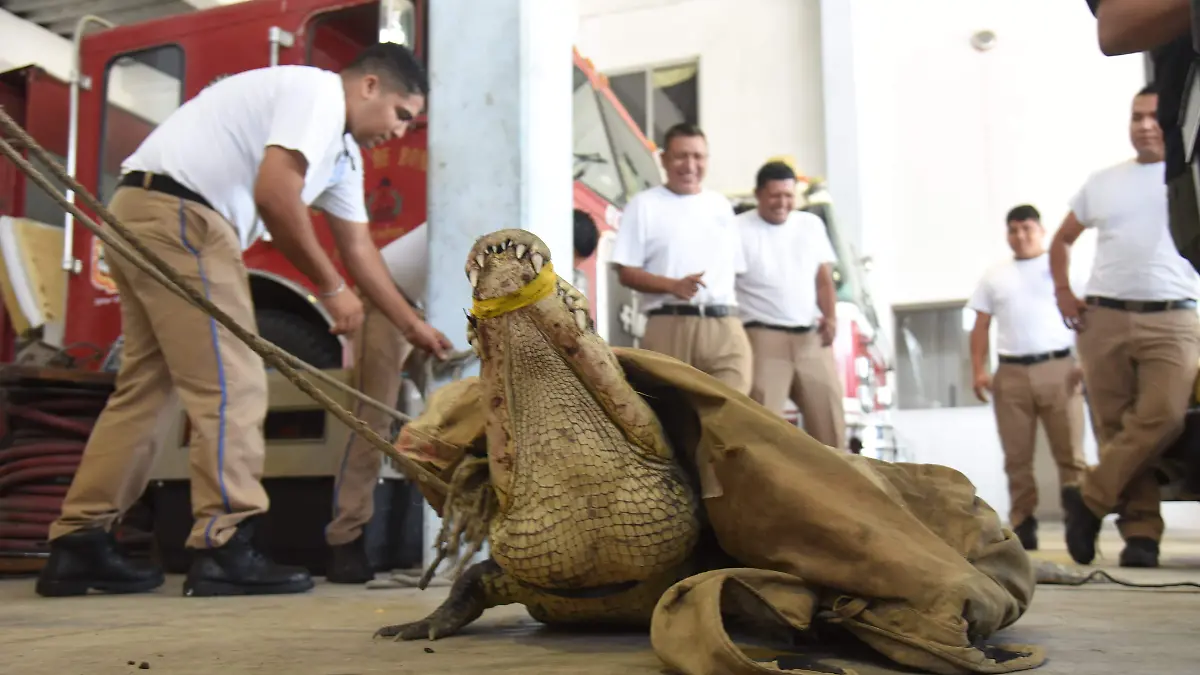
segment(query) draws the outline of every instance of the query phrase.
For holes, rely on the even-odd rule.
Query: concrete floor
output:
[[[138,672],[143,661],[151,671],[181,675],[207,673],[275,673],[327,675],[455,673],[493,675],[531,673],[654,675],[664,672],[643,634],[574,635],[549,630],[530,620],[521,607],[493,608],[462,635],[435,642],[372,641],[371,635],[380,625],[422,618],[444,598],[445,588],[372,590],[321,583],[307,595],[251,598],[187,599],[180,596],[182,578],[172,576],[165,587],[152,595],[46,599],[35,596],[31,578],[0,580],[0,673],[41,673],[103,675]],[[1045,645],[1050,661],[1036,672],[1048,675],[1101,675],[1125,673],[1156,675],[1193,674],[1200,670],[1200,590],[1147,590],[1095,584],[1079,588],[1040,586],[1029,613],[999,638]],[[1120,571],[1114,562],[1121,546],[1110,526],[1105,527],[1101,565],[1120,578],[1141,582],[1200,581],[1200,532],[1168,532],[1161,570]],[[1059,533],[1043,527],[1041,557],[1069,564]],[[873,667],[858,668],[862,675],[895,672]]]

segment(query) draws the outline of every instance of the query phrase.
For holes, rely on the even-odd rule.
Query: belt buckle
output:
[[[146,190],[151,189],[151,185],[154,174],[149,171],[144,171],[142,179],[142,188]]]
[[[703,318],[707,316],[706,309],[706,305],[700,304],[695,306],[699,309],[698,310],[699,316]]]

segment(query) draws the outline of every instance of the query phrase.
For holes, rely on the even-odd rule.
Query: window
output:
[[[609,75],[610,88],[640,126],[643,134],[661,147],[667,129],[676,124],[683,122],[699,125],[698,96],[698,60],[687,63],[668,65]]]
[[[976,314],[959,303],[934,307],[895,308],[898,405],[900,409],[950,408],[985,405],[974,396],[969,340]]]
[[[25,180],[25,217],[49,225],[62,226],[65,221],[66,212],[59,203],[31,180]],[[29,153],[27,161],[40,171],[44,176],[52,176],[51,170],[38,159],[33,153]],[[47,153],[61,166],[66,167],[66,159],[53,153]]]
[[[102,136],[99,197],[102,202],[107,202],[111,197],[120,174],[120,165],[161,122],[183,103],[184,56],[181,48],[175,45],[167,45],[120,56],[110,63],[106,71],[104,88],[106,105],[102,115]]]
[[[616,154],[616,165],[627,193],[627,198],[645,189],[659,185],[663,182],[659,164],[653,153],[634,132],[610,100],[605,95],[597,95],[606,121]]]
[[[619,206],[624,205],[625,191],[615,165],[612,149],[605,124],[601,115],[597,93],[584,73],[577,66],[574,70],[574,99],[573,103],[574,127],[574,179],[582,182],[606,200]]]

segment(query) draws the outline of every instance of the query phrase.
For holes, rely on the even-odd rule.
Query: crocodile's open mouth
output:
[[[477,241],[468,258],[465,272],[472,287],[473,309],[468,314],[467,338],[473,348],[482,357],[486,339],[481,340],[480,321],[497,318],[513,312],[518,312],[551,296],[556,297],[567,321],[538,321],[545,333],[548,328],[553,334],[546,335],[554,344],[564,344],[562,332],[573,324],[576,340],[582,333],[594,332],[594,323],[590,317],[588,299],[556,275],[547,248],[537,237],[524,230],[503,230],[486,236]],[[539,305],[540,314],[558,314],[553,306]]]

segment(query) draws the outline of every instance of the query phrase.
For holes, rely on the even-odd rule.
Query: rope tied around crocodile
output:
[[[63,208],[107,245],[164,286],[219,322],[295,385],[356,433],[362,435],[376,449],[391,458],[396,468],[408,478],[446,495],[450,487],[431,472],[397,450],[364,422],[345,409],[297,371],[304,370],[323,383],[347,393],[404,421],[412,421],[409,417],[351,388],[257,335],[248,331],[205,297],[202,292],[185,282],[179,274],[124,226],[94,195],[78,182],[0,106],[0,127],[5,133],[0,138],[0,152]],[[61,183],[69,188],[121,238],[114,237],[59,192],[51,182],[9,142],[11,136],[17,146],[28,149]]]

